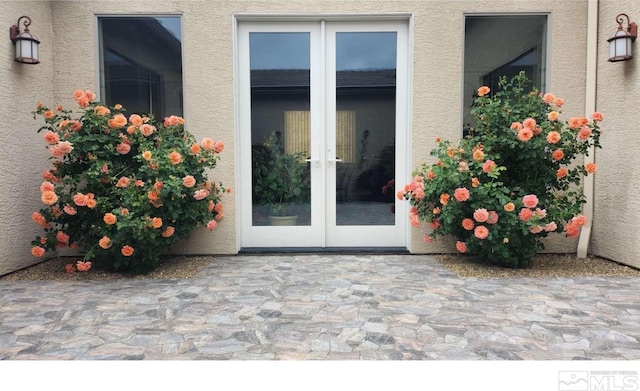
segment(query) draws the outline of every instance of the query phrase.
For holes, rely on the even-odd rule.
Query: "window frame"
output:
[[[186,114],[186,87],[185,66],[184,23],[184,14],[181,12],[173,12],[151,13],[145,12],[143,13],[127,13],[123,14],[105,13],[98,13],[94,14],[95,60],[96,65],[95,76],[95,93],[98,101],[105,102],[106,97],[105,88],[106,90],[104,63],[103,37],[101,32],[100,19],[115,18],[123,19],[126,18],[178,18],[180,22],[180,30],[181,84],[180,104],[183,118]],[[171,115],[176,113],[167,113]]]
[[[531,12],[464,12],[462,15],[462,45],[460,97],[461,105],[462,110],[459,117],[460,123],[460,137],[464,137],[465,123],[465,117],[469,108],[465,106],[466,66],[467,51],[466,42],[466,28],[467,18],[472,17],[530,17],[541,16],[545,17],[545,25],[541,39],[541,48],[537,45],[529,46],[507,61],[493,70],[484,74],[479,78],[478,82],[482,83],[482,78],[486,75],[494,71],[511,62],[515,61],[533,49],[539,51],[538,56],[542,58],[540,62],[540,91],[549,90],[550,72],[551,41],[549,38],[551,33],[552,15],[551,11],[543,11],[539,12],[533,11]]]

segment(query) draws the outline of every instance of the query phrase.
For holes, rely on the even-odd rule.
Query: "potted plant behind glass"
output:
[[[253,203],[269,207],[269,215],[268,220],[270,225],[296,225],[297,217],[295,206],[301,204],[307,195],[309,187],[309,178],[307,174],[307,165],[305,161],[306,154],[302,152],[292,153],[285,153],[281,140],[278,133],[272,132],[267,139],[264,144],[253,148]]]

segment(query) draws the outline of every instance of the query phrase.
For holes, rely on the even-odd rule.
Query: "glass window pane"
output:
[[[523,70],[532,82],[532,86],[542,91],[545,87],[544,83],[546,75],[545,65],[547,17],[543,15],[518,15],[516,16],[466,16],[465,21],[464,89],[464,113],[463,123],[465,129],[474,126],[473,119],[470,113],[472,103],[480,86],[485,85],[490,87],[492,91],[496,91],[498,80],[502,75],[509,79]]]
[[[336,225],[395,225],[394,206],[395,201],[394,186],[395,171],[396,75],[397,37],[396,32],[342,32],[336,34],[336,158],[340,160],[336,164]]]
[[[252,200],[252,225],[310,225],[310,165],[305,160],[310,156],[311,124],[310,101],[310,33],[259,33],[249,33],[251,85],[251,122],[253,190]]]
[[[129,114],[152,114],[157,118],[173,115],[183,116],[183,94],[181,40],[181,17],[104,17],[99,19],[101,46],[101,95],[104,102],[109,105],[122,104]]]

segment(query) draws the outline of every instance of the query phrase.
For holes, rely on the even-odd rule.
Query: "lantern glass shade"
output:
[[[15,44],[15,61],[23,63],[34,64],[39,63],[39,51],[38,49],[39,41],[26,31],[16,37]]]
[[[608,39],[609,43],[609,59],[608,61],[612,62],[629,60],[633,58],[632,49],[632,45],[633,37],[625,31],[619,28],[612,37]]]

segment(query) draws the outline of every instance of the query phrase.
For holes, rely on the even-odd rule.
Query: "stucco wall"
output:
[[[49,2],[0,1],[0,24],[4,32],[0,44],[0,105],[3,119],[0,123],[0,143],[3,147],[2,159],[0,159],[0,246],[0,275],[35,263],[39,260],[30,255],[31,241],[43,230],[31,220],[31,214],[41,208],[39,187],[42,181],[40,174],[47,161],[48,154],[45,149],[41,134],[35,133],[40,124],[30,115],[39,101],[50,105],[52,101],[52,49],[54,41],[51,26],[51,10]],[[33,20],[29,30],[40,42],[40,64],[33,65],[14,62],[14,46],[9,38],[7,30],[23,15],[27,15]]]
[[[464,25],[464,13],[549,12],[549,90],[566,100],[565,116],[584,115],[586,36],[586,1],[347,1],[87,1],[9,2],[0,18],[9,27],[21,13],[29,13],[34,19],[33,31],[41,40],[43,64],[34,67],[13,65],[9,40],[0,40],[0,72],[6,73],[9,88],[0,91],[0,107],[8,107],[12,118],[0,137],[23,144],[23,148],[10,151],[11,159],[5,160],[1,186],[3,207],[0,213],[11,214],[0,220],[5,232],[19,231],[18,235],[3,235],[0,247],[0,273],[33,263],[28,243],[39,228],[30,222],[30,213],[40,207],[37,189],[40,182],[39,174],[46,162],[46,155],[39,136],[35,135],[36,124],[28,113],[38,100],[73,105],[72,92],[79,87],[98,91],[98,75],[96,15],[181,14],[183,24],[184,92],[186,127],[199,139],[206,136],[224,140],[226,148],[212,178],[234,188],[237,184],[235,147],[233,13],[339,13],[350,14],[414,12],[413,47],[413,109],[411,143],[411,168],[428,159],[436,136],[454,140],[460,137],[461,125]],[[199,231],[177,246],[176,251],[188,253],[233,253],[237,252],[236,196],[232,193],[226,200],[225,219],[214,233]],[[413,229],[409,245],[413,252],[435,252],[450,251],[454,248],[444,240],[429,246],[422,241],[424,231]],[[550,251],[575,251],[576,241],[551,241]],[[26,161],[23,157],[33,155],[34,150],[38,154]],[[19,201],[13,197],[19,191]],[[6,208],[17,203],[20,207]]]
[[[629,61],[612,63],[608,62],[608,44],[606,40],[617,30],[616,15],[620,13],[627,13],[632,22],[640,23],[640,3],[636,0],[619,1],[600,1],[599,24],[597,87],[597,110],[603,113],[605,117],[602,126],[604,133],[601,139],[603,148],[595,153],[598,170],[595,177],[595,207],[593,223],[592,252],[597,255],[624,263],[640,267],[640,178],[638,170],[640,166],[640,133],[636,124],[640,123],[640,112],[637,107],[640,100],[640,40],[633,44],[635,58]]]

